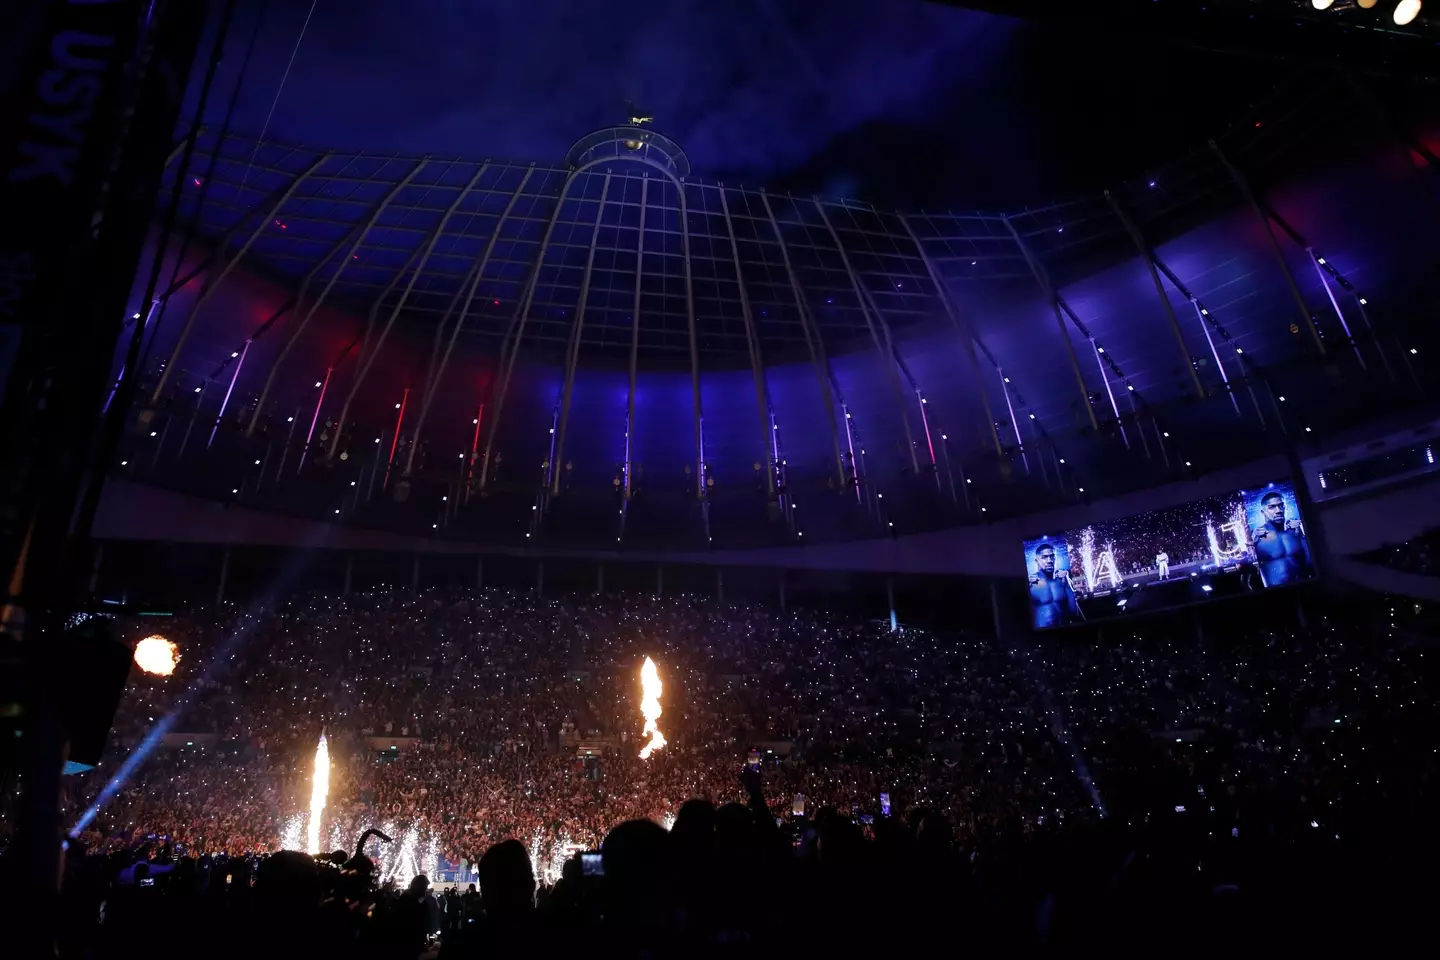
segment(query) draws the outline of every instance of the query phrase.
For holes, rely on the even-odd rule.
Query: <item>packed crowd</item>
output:
[[[481,899],[407,889],[413,875],[485,884],[485,851],[521,851],[525,872],[550,891],[558,912],[585,910],[579,851],[613,848],[616,824],[626,824],[644,858],[703,823],[703,856],[714,859],[719,829],[741,832],[748,870],[771,857],[770,843],[803,855],[773,877],[779,879],[828,848],[834,862],[897,858],[917,870],[958,868],[946,882],[1030,892],[1026,858],[1059,838],[1100,837],[1108,830],[1182,829],[1192,835],[1181,860],[1219,884],[1235,861],[1217,842],[1380,842],[1401,824],[1424,824],[1436,767],[1433,651],[1339,605],[1304,626],[1246,605],[1205,631],[1174,617],[1127,626],[1125,637],[1005,641],[692,597],[607,596],[543,599],[530,593],[395,591],[295,598],[268,609],[206,608],[162,624],[183,655],[174,676],[135,676],[118,711],[107,758],[96,771],[67,779],[68,817],[85,824],[72,849],[108,853],[113,914],[146,916],[131,859],[172,876],[159,882],[198,897],[229,872],[227,899],[259,896],[266,870],[300,871],[307,892],[359,883],[374,896],[367,935],[388,942],[394,921],[408,944],[444,928],[461,942]],[[348,852],[368,827],[390,836],[364,845],[370,872],[357,879],[341,852],[327,865],[273,855],[303,846],[315,747],[323,730],[333,762],[320,849]],[[639,665],[649,655],[661,666],[664,748],[642,762]],[[121,761],[158,728],[169,731],[91,819],[80,820]],[[1104,856],[1084,869],[1115,869]],[[998,913],[1025,927],[1035,919]]]
[[[1431,529],[1400,544],[1391,544],[1357,555],[1357,559],[1367,563],[1385,566],[1403,572],[1431,576],[1440,575],[1440,570],[1435,561],[1440,555],[1440,529]]]

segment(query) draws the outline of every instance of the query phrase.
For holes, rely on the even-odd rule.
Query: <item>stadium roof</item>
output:
[[[1063,500],[1103,495],[1272,449],[1297,433],[1346,425],[1417,398],[1424,378],[1408,351],[1429,351],[1419,309],[1435,275],[1423,170],[1377,126],[1365,97],[1341,77],[1304,75],[1236,118],[1226,133],[1140,175],[1040,207],[904,211],[822,195],[769,192],[711,179],[653,123],[623,123],[580,136],[566,156],[540,160],[350,152],[202,131],[187,164],[178,149],[163,191],[177,197],[187,262],[159,278],[193,281],[145,320],[152,336],[149,401],[167,419],[195,398],[241,432],[244,464],[267,429],[304,448],[290,424],[311,422],[325,443],[290,462],[332,461],[361,434],[397,448],[406,465],[493,453],[545,464],[545,487],[559,490],[559,463],[606,491],[617,463],[648,459],[688,465],[680,490],[725,467],[729,487],[745,486],[764,460],[793,464],[783,483],[843,486],[858,472],[875,492],[920,484],[939,500],[901,522],[910,529]],[[667,411],[645,458],[630,450],[655,404]]]

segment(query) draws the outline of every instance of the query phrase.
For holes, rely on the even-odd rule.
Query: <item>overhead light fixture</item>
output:
[[[1317,10],[1325,10],[1332,6],[1335,0],[1312,0],[1312,6]]]
[[[1393,18],[1395,25],[1404,26],[1410,24],[1420,13],[1422,6],[1421,0],[1402,0],[1395,8]]]

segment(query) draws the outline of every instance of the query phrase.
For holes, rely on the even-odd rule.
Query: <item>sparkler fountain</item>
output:
[[[321,850],[320,837],[321,819],[326,803],[328,793],[330,773],[330,760],[326,736],[322,731],[315,754],[312,781],[312,789],[309,818],[307,826],[307,852],[312,855],[319,854]]]

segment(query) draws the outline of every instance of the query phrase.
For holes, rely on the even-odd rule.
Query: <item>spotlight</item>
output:
[[[1317,10],[1325,10],[1333,6],[1334,0],[1312,0],[1312,6]]]
[[[1379,0],[1357,0],[1357,5],[1362,9],[1373,9],[1377,4]]]
[[[1393,18],[1396,25],[1403,26],[1410,24],[1420,13],[1422,5],[1421,0],[1401,0],[1394,11]]]

